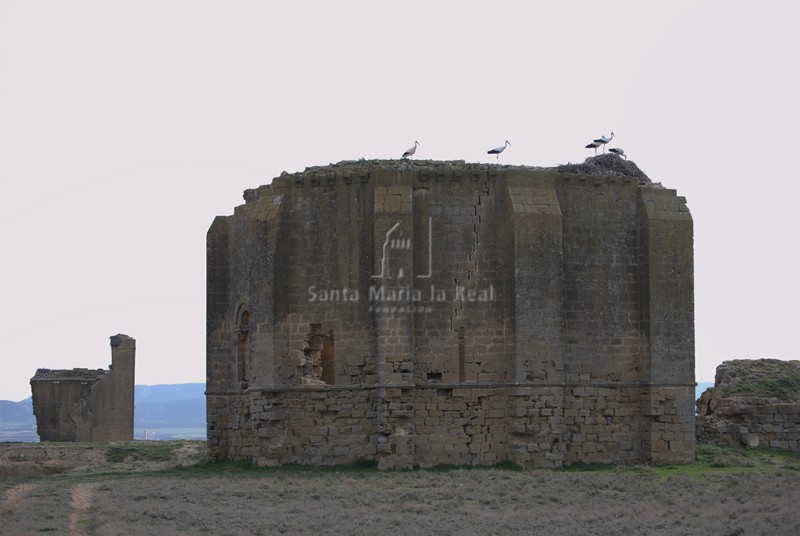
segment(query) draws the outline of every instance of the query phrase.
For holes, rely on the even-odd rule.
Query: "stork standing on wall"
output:
[[[419,145],[418,141],[414,141],[414,146],[408,149],[403,153],[402,158],[407,158],[414,155],[416,151],[417,146]]]
[[[627,160],[627,156],[625,154],[623,149],[621,148],[610,148],[609,151],[610,152],[618,155],[621,156]]]
[[[508,140],[506,140],[504,146],[498,147],[487,151],[487,154],[493,154],[497,155],[497,159],[499,163],[499,154],[503,152],[506,148],[506,147],[511,145]]]
[[[614,132],[612,131],[610,135],[610,137],[602,136],[600,138],[593,140],[593,143],[596,143],[603,146],[603,151],[605,154],[605,145],[609,142],[614,138]]]

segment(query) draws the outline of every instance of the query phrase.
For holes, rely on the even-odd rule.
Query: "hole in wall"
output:
[[[324,332],[321,323],[312,323],[309,327],[309,333],[306,346],[304,353],[307,359],[305,368],[304,375],[312,379],[321,381],[328,385],[334,385],[336,376],[335,373],[335,357],[334,334],[332,330]]]

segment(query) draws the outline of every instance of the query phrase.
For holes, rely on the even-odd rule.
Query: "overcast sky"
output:
[[[591,153],[583,145],[602,134],[617,133],[614,142],[654,180],[686,196],[695,221],[696,355],[698,381],[713,381],[715,367],[725,359],[769,357],[799,360],[800,257],[797,234],[800,227],[799,95],[800,3],[794,2],[580,2],[307,2],[97,1],[41,2],[0,0],[0,360],[0,399],[20,400],[30,396],[29,380],[37,368],[107,367],[110,362],[109,336],[121,332],[137,338],[136,384],[205,382],[205,234],[214,216],[231,214],[244,189],[267,183],[282,172],[349,159],[397,157],[418,139],[417,157],[489,162],[486,150],[510,140],[504,164],[549,165],[583,161]]]

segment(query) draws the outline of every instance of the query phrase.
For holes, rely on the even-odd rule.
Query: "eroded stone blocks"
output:
[[[572,462],[691,462],[694,458],[694,368],[692,222],[684,201],[670,190],[628,178],[570,175],[530,168],[510,168],[454,162],[383,162],[329,166],[275,179],[270,187],[251,190],[233,216],[217,218],[208,233],[208,391],[209,451],[213,457],[249,458],[258,463],[346,464],[375,459],[383,469],[452,464],[488,465],[509,460],[527,467],[555,467]],[[249,320],[246,332],[241,326],[243,311]]]

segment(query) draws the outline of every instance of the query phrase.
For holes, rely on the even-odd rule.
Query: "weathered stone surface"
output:
[[[717,367],[714,387],[707,389],[697,401],[697,438],[698,442],[722,446],[740,446],[770,448],[786,450],[800,450],[800,361],[785,361],[774,359],[727,360]]]
[[[345,464],[374,459],[383,468],[460,464],[487,465],[509,460],[528,467],[555,467],[572,462],[691,462],[694,458],[694,365],[692,219],[682,197],[639,176],[629,167],[606,174],[580,175],[530,167],[422,161],[359,161],[319,167],[273,179],[272,184],[244,192],[246,202],[227,217],[217,217],[208,232],[207,383],[209,453],[216,458],[252,459],[255,463]],[[604,165],[600,158],[593,165],[593,174]]]
[[[31,381],[33,410],[36,417],[38,433],[41,441],[124,441],[133,439],[135,340],[127,335],[118,334],[111,337],[112,364],[109,370],[92,370],[79,368],[67,370],[38,369]]]

